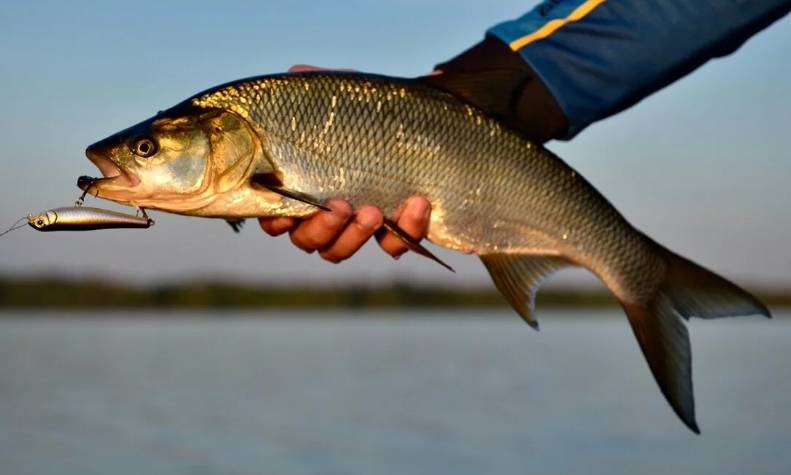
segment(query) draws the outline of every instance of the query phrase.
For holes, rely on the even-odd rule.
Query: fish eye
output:
[[[156,151],[156,146],[154,142],[151,138],[147,137],[140,137],[136,139],[132,148],[132,152],[140,157],[145,158],[152,156]]]
[[[40,227],[41,225],[42,227],[44,223],[42,219],[38,219],[36,222],[36,225]]]

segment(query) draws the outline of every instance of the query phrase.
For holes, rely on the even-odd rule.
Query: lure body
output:
[[[28,225],[39,231],[82,231],[108,229],[148,228],[154,224],[153,220],[146,216],[138,216],[99,208],[75,206],[54,209],[43,212],[37,215],[28,217]]]

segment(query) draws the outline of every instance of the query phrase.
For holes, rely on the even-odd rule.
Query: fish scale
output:
[[[95,189],[101,197],[136,206],[195,216],[225,218],[238,230],[240,219],[247,217],[310,216],[328,200],[342,197],[356,208],[373,204],[391,221],[404,201],[419,194],[432,203],[428,239],[439,246],[478,254],[500,292],[531,327],[539,328],[534,309],[537,289],[554,272],[566,266],[583,266],[598,276],[621,303],[655,379],[674,411],[693,432],[700,432],[695,419],[689,338],[683,320],[693,316],[704,318],[770,313],[758,299],[721,277],[668,250],[633,228],[593,186],[553,153],[515,133],[497,119],[509,110],[512,88],[491,86],[524,83],[518,72],[491,71],[445,74],[416,79],[394,78],[357,73],[315,72],[250,78],[212,88],[89,147],[86,154],[107,177],[84,184],[84,189]],[[387,219],[384,227],[398,235],[411,249],[446,265]]]
[[[587,235],[594,238],[598,228],[620,226],[623,241],[612,246],[615,252],[630,240],[641,246],[640,236],[628,227],[608,203],[574,171],[542,147],[525,140],[473,108],[436,89],[348,75],[312,74],[257,79],[232,85],[194,98],[194,104],[208,108],[219,107],[232,109],[249,118],[263,138],[270,157],[274,157],[288,187],[312,194],[322,200],[343,197],[357,207],[368,204],[379,206],[391,216],[399,204],[416,193],[427,197],[434,208],[428,239],[454,249],[469,248],[480,254],[527,249],[556,253],[553,241],[584,242]],[[594,220],[585,219],[587,213],[598,205],[604,212]],[[558,190],[553,194],[536,194],[540,190]],[[491,213],[492,203],[498,203],[498,214]],[[536,240],[532,234],[531,229],[540,229]],[[496,220],[507,224],[495,227]],[[514,235],[515,228],[524,230]]]

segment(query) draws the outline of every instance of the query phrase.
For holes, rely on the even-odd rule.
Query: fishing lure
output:
[[[54,231],[82,231],[108,229],[148,228],[154,225],[154,221],[144,213],[140,216],[92,207],[74,206],[54,209],[42,212],[36,215],[30,215],[21,219],[6,231],[0,234],[1,236],[22,227],[26,224],[39,231],[45,232]]]
[[[28,224],[35,229],[41,231],[79,231],[109,229],[138,228],[148,228],[154,224],[153,220],[144,214],[139,216],[103,209],[91,207],[75,206],[49,210],[27,218]]]

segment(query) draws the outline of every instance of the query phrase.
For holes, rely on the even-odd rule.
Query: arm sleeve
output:
[[[547,87],[568,119],[569,127],[566,138],[571,138],[592,123],[617,113],[691,72],[711,59],[732,53],[751,37],[791,11],[790,0],[546,0],[517,20],[502,23],[490,29],[488,33],[502,40],[526,62]]]
[[[788,13],[791,8],[791,0],[545,0],[521,18],[496,25],[487,34],[498,39],[521,58],[558,105],[569,124],[563,134],[554,138],[570,139],[592,123],[618,113],[696,69],[711,59],[732,53],[748,39]]]

